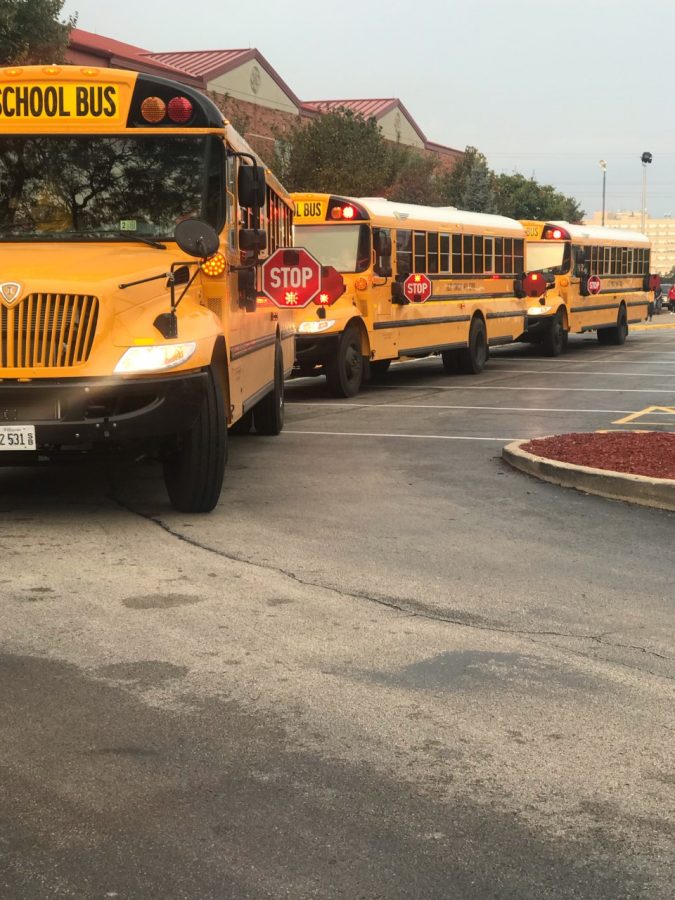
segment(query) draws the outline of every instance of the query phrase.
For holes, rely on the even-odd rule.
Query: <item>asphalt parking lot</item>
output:
[[[225,898],[569,898],[665,900],[673,895],[675,797],[673,689],[675,673],[673,564],[675,514],[589,497],[536,481],[509,469],[499,457],[505,441],[560,432],[631,428],[675,430],[675,328],[634,332],[624,348],[600,347],[594,337],[571,338],[568,354],[552,361],[520,345],[497,350],[481,377],[447,377],[436,360],[402,362],[351,401],[331,400],[320,379],[289,382],[286,428],[280,438],[232,438],[228,478],[220,504],[211,516],[185,516],[169,509],[156,467],[8,470],[0,473],[3,563],[0,584],[0,897]]]

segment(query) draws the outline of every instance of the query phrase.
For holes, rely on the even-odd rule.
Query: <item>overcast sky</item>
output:
[[[485,153],[494,170],[532,175],[577,198],[588,214],[601,207],[601,157],[607,161],[607,209],[639,209],[642,183],[641,152],[651,150],[655,159],[648,172],[648,208],[651,215],[675,214],[675,0],[539,0],[257,0],[253,2],[162,0],[65,0],[64,13],[79,12],[79,27],[157,51],[257,47],[302,100],[398,96],[430,140],[460,148],[472,143]]]

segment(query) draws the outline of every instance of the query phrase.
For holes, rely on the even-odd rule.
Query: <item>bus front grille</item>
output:
[[[6,368],[73,367],[85,363],[89,358],[95,334],[99,310],[99,299],[92,296],[68,294],[29,294],[13,307],[0,306],[0,367]]]

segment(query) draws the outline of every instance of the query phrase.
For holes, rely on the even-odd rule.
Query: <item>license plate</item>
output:
[[[36,451],[35,425],[0,425],[0,451]]]

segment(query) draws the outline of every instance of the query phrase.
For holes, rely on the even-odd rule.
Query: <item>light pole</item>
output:
[[[641,230],[644,234],[645,230],[646,204],[647,165],[652,163],[652,153],[646,151],[641,154],[641,160],[643,168],[642,202],[641,215]]]
[[[600,160],[599,164],[602,171],[602,224],[603,227],[605,224],[606,192],[606,176],[607,164],[605,160]]]

